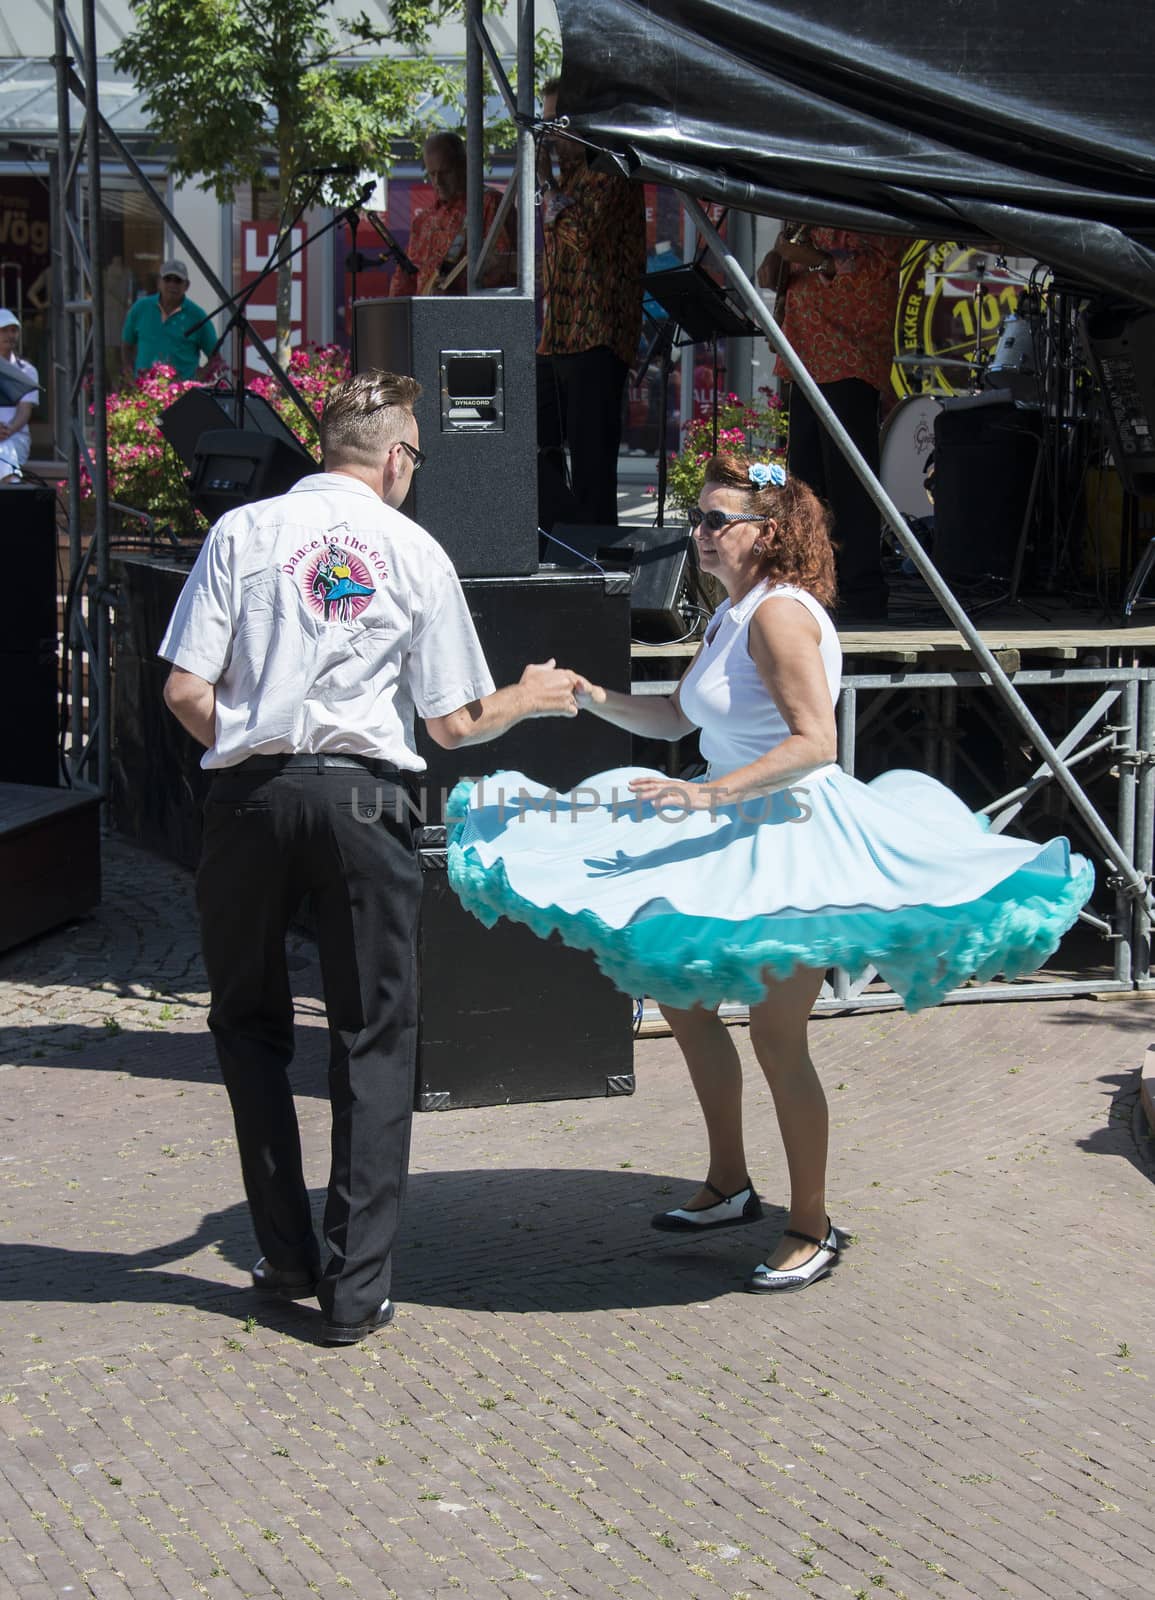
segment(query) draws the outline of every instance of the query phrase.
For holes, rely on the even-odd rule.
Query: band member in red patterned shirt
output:
[[[544,479],[568,446],[572,497],[563,518],[596,525],[617,523],[617,461],[621,438],[623,397],[628,370],[636,356],[641,330],[646,244],[643,188],[618,174],[592,170],[583,145],[562,133],[543,140],[539,165],[543,221],[543,328],[538,350],[539,445]],[[549,122],[557,116],[559,82],[553,79],[543,90],[543,117]],[[544,527],[556,519],[543,514]]]
[[[773,282],[777,259],[788,266],[784,332],[876,475],[879,467],[879,403],[890,377],[903,240],[812,226],[804,230],[784,229],[759,271],[759,281]],[[795,384],[791,390],[788,468],[831,505],[837,560],[840,623],[884,619],[888,594],[881,566],[881,525],[878,511],[843,456]],[[780,376],[790,377],[781,361],[776,369]]]
[[[407,253],[417,270],[415,275],[398,268],[390,280],[389,295],[463,295],[467,293],[466,186],[466,149],[460,137],[452,132],[435,133],[426,141],[423,154],[426,174],[435,191],[434,205],[418,209],[413,216]],[[486,291],[515,283],[515,241],[508,216],[500,235],[488,257],[482,276],[482,286]],[[483,200],[483,221],[486,234],[491,230],[501,197],[497,190],[486,188]]]

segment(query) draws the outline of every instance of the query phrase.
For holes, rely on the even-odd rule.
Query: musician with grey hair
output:
[[[30,453],[31,441],[29,424],[39,384],[37,369],[18,354],[21,330],[20,320],[9,309],[0,309],[0,483],[18,482],[22,476],[22,469]]]
[[[399,509],[423,460],[413,406],[421,387],[410,378],[371,370],[334,389],[320,421],[324,468],[280,496],[226,513],[209,532],[159,649],[173,667],[164,692],[169,709],[206,750],[202,763],[212,774],[196,890],[212,1001],[208,1019],[234,1115],[245,1187],[262,1256],[252,1273],[258,1290],[292,1300],[318,1296],[325,1342],[350,1345],[392,1320],[391,1257],[408,1165],[417,1019],[414,948],[420,881],[407,793],[426,767],[413,739],[415,714],[439,746],[451,750],[492,739],[527,717],[576,714],[573,674],[546,663],[526,667],[518,683],[495,690],[458,578],[443,548]],[[314,1235],[288,1069],[293,1055],[293,1010],[284,944],[288,926],[306,894],[312,898],[330,1038],[331,1168],[323,1225],[324,1259]]]

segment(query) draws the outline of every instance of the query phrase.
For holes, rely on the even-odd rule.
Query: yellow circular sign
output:
[[[927,393],[950,395],[969,390],[992,357],[1005,317],[1016,309],[1021,292],[1027,287],[1030,263],[1007,262],[992,251],[950,241],[924,241],[913,242],[903,257],[895,330],[895,360],[892,370],[892,385],[896,396]]]

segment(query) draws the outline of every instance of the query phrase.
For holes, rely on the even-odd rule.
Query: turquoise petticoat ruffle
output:
[[[983,981],[1000,974],[1011,980],[1038,969],[1055,950],[1091,894],[1095,877],[1090,863],[1074,857],[1069,877],[1023,865],[971,901],[943,906],[919,905],[883,910],[835,907],[802,912],[789,908],[740,920],[657,911],[624,926],[612,927],[592,909],[574,910],[530,901],[513,891],[502,859],[484,864],[476,848],[460,841],[474,783],[468,779],[455,787],[447,806],[449,880],[464,905],[488,927],[503,916],[522,923],[543,939],[555,931],[568,946],[589,951],[602,971],[620,990],[681,1008],[732,1001],[753,1005],[767,996],[764,974],[780,980],[800,968],[842,967],[854,974],[873,964],[911,1012],[932,1006],[969,979]],[[981,819],[971,819],[980,838]]]

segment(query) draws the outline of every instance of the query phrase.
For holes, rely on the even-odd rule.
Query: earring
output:
[[[765,543],[760,539],[754,541],[752,548],[754,554],[760,556],[764,555],[766,550]]]

